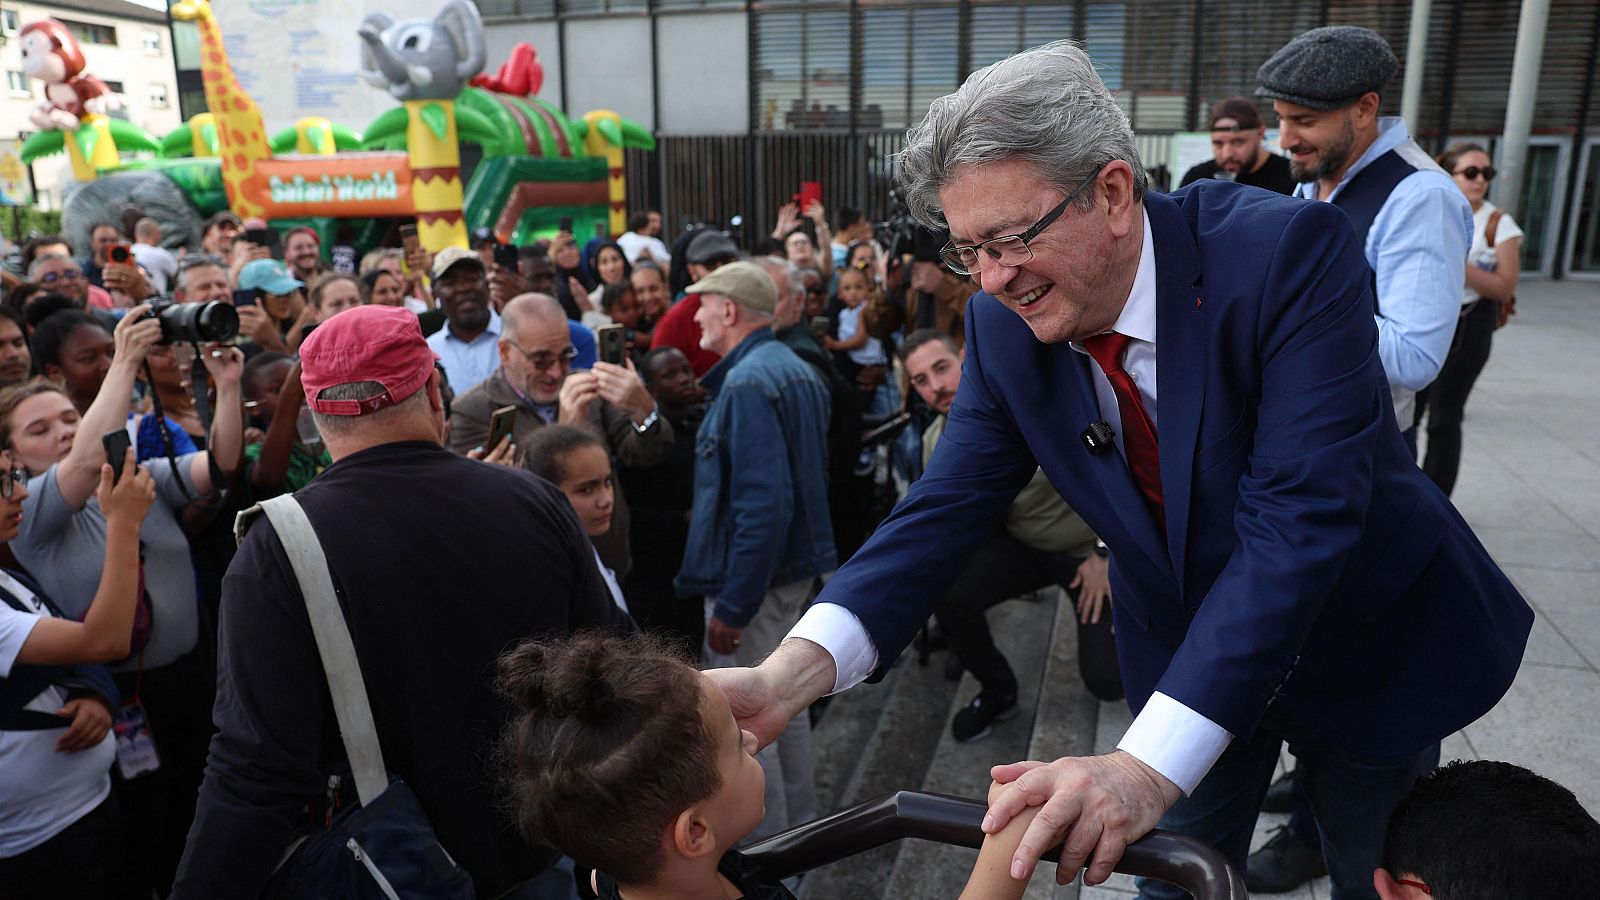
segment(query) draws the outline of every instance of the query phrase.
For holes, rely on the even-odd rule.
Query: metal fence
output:
[[[674,234],[693,221],[729,225],[735,216],[743,219],[742,234],[750,243],[768,234],[782,205],[790,201],[803,181],[820,182],[830,214],[841,205],[863,210],[874,222],[887,219],[894,172],[893,156],[904,144],[903,130],[856,132],[775,132],[725,136],[658,136],[655,151],[626,151],[629,214],[649,209],[660,210]],[[1165,179],[1174,184],[1183,173],[1166,173],[1172,140],[1171,134],[1139,134],[1136,146],[1157,190],[1167,188]]]
[[[628,151],[625,161],[630,214],[648,208],[659,209],[674,232],[689,222],[729,223],[736,216],[743,218],[745,234],[755,239],[768,234],[781,206],[791,200],[803,182],[820,182],[830,214],[843,205],[862,209],[877,222],[887,215],[893,176],[892,155],[904,144],[902,130],[847,133],[815,132],[717,136],[659,136],[655,151]]]

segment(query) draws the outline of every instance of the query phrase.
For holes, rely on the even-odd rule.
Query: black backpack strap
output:
[[[103,666],[91,665],[73,666],[45,666],[24,664],[14,666],[9,677],[0,678],[0,731],[22,731],[45,730],[67,727],[72,723],[70,719],[49,713],[23,708],[43,691],[52,686],[62,687],[70,695],[76,693],[91,693],[104,697],[113,709],[120,703],[120,695],[110,674]],[[64,617],[33,580],[11,569],[6,572],[31,591],[40,602],[57,617]],[[34,613],[23,601],[0,586],[0,601],[21,612]]]
[[[1364,250],[1369,232],[1377,216],[1398,184],[1417,170],[1416,166],[1406,161],[1393,149],[1376,158],[1348,181],[1331,202],[1342,209],[1351,221],[1360,245]],[[1376,306],[1378,301],[1376,275],[1374,270],[1371,274],[1371,285]]]

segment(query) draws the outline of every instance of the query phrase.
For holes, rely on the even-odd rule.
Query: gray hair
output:
[[[29,266],[28,275],[28,281],[34,281],[46,263],[58,260],[64,260],[71,263],[72,267],[81,272],[83,268],[76,260],[66,254],[56,253],[47,253],[36,257]]]
[[[1135,200],[1143,200],[1147,177],[1138,155],[1130,123],[1100,79],[1089,56],[1071,41],[1056,41],[1015,55],[973,73],[955,93],[934,100],[924,119],[907,133],[905,148],[896,157],[897,180],[913,216],[934,229],[945,225],[938,192],[962,167],[1016,158],[1028,163],[1059,189],[1068,193],[1111,161],[1124,160],[1132,167]],[[1092,190],[1081,195],[1076,205],[1086,210],[1094,208]]]
[[[750,257],[750,260],[763,268],[769,275],[780,279],[789,286],[789,296],[793,298],[802,295],[805,289],[804,281],[801,274],[801,270],[788,260],[770,256]]]
[[[221,269],[226,277],[227,267],[220,258],[214,255],[201,253],[190,253],[181,258],[178,262],[178,269],[174,289],[183,290],[187,289],[191,274],[194,269],[205,267],[215,267]]]

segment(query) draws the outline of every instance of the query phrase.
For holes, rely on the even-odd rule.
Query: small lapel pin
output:
[[[1202,301],[1200,297],[1196,297],[1194,301],[1194,308],[1198,310],[1202,305]]]

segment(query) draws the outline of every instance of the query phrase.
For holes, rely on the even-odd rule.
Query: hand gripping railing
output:
[[[916,838],[977,849],[985,838],[980,826],[987,807],[983,802],[944,795],[903,791],[795,827],[751,846],[743,852],[770,878],[784,878],[849,857],[903,838]],[[1215,849],[1195,839],[1156,829],[1126,848],[1114,871],[1161,880],[1189,891],[1196,900],[1245,900],[1248,896],[1241,874]],[[1059,846],[1046,853],[1042,859],[1053,862],[1059,858]]]

